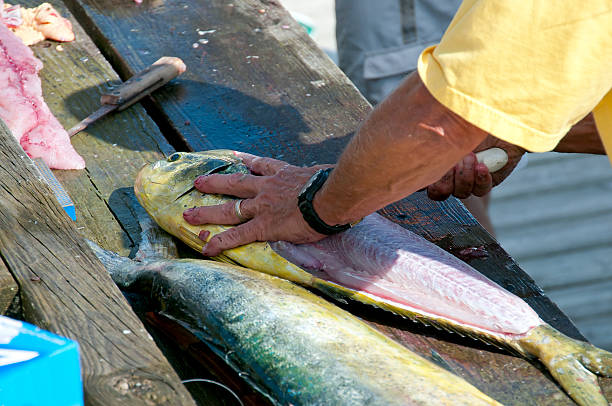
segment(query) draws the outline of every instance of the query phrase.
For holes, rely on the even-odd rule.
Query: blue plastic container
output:
[[[0,316],[0,406],[83,406],[83,393],[79,359],[79,351],[77,342],[65,338],[45,331],[37,327],[24,322]]]

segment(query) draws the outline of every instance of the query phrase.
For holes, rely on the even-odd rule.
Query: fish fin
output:
[[[222,262],[233,265],[240,266],[242,266],[241,265],[227,256],[223,254],[221,254],[219,255],[211,258],[217,261]]]
[[[178,237],[190,246],[195,247],[201,246],[205,243],[199,237],[199,235],[191,231],[182,225],[179,225],[178,232]]]
[[[191,241],[196,245],[203,244],[203,242],[198,235],[181,225],[180,224],[179,229],[180,238],[182,239],[184,238]],[[217,261],[240,266],[240,264],[227,256],[223,254],[219,255],[211,258]]]
[[[141,230],[141,240],[134,258],[140,261],[158,259],[175,259],[179,257],[177,247],[171,235],[158,226],[146,212],[143,210],[138,212],[138,220]]]
[[[139,262],[126,257],[121,256],[115,252],[103,249],[92,240],[84,239],[106,269],[115,283],[121,288],[125,288],[129,286],[137,279],[139,270]]]
[[[537,357],[547,368],[551,374],[576,403],[583,406],[609,406],[604,396],[597,380],[597,375],[612,377],[612,353],[598,348],[589,343],[573,339],[563,334],[547,324],[543,324],[533,329],[523,338],[519,342],[520,347],[529,354]]]

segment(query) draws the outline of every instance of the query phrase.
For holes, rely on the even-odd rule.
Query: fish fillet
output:
[[[22,147],[31,158],[41,158],[52,169],[82,169],[86,166],[83,158],[76,152],[70,142],[70,137],[49,109],[42,96],[41,82],[38,73],[42,66],[41,61],[35,58],[31,50],[20,41],[4,24],[0,24],[0,117],[6,124]]]

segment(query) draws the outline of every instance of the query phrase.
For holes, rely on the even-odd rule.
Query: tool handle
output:
[[[120,111],[125,109],[184,72],[187,69],[181,58],[164,56],[155,62],[149,67],[132,77],[110,93],[102,95],[100,101],[104,105],[118,105],[117,111]]]
[[[503,167],[507,164],[508,160],[508,156],[506,152],[500,148],[491,148],[486,150],[481,151],[475,154],[478,162],[485,164],[491,173],[495,172]]]

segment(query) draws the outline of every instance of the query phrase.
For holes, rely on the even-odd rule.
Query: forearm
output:
[[[325,184],[315,197],[314,206],[320,217],[329,224],[341,224],[353,221],[404,197],[434,182],[465,155],[472,151],[486,136],[485,132],[468,123],[441,105],[431,96],[415,73],[401,84],[399,88],[374,110],[344,151],[336,167]]]
[[[565,137],[560,142],[553,151],[560,152],[588,153],[595,154],[606,154],[594,121],[593,115],[589,114],[582,120],[573,126]]]

